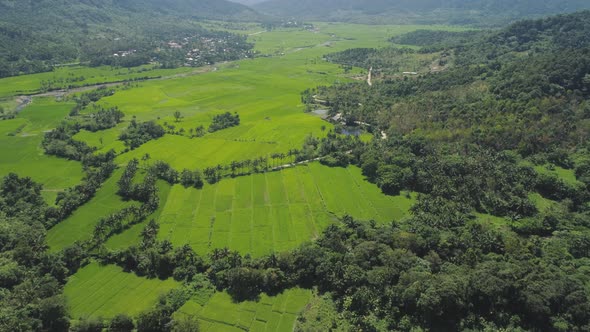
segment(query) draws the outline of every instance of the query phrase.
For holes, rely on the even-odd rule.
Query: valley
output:
[[[83,175],[78,163],[44,155],[39,143],[44,132],[53,129],[68,116],[74,98],[101,86],[116,91],[82,112],[92,114],[94,108],[118,107],[125,115],[124,122],[111,129],[93,132],[83,130],[73,138],[96,148],[96,153],[117,152],[115,163],[123,168],[129,160],[149,155],[146,165],[156,160],[165,161],[175,169],[205,168],[251,158],[265,157],[299,148],[308,135],[322,137],[334,126],[311,113],[304,113],[299,93],[308,87],[350,81],[352,76],[367,71],[359,68],[348,72],[321,59],[325,54],[354,47],[383,47],[391,35],[412,31],[421,26],[371,26],[317,23],[317,31],[286,29],[248,35],[257,51],[269,57],[223,63],[204,68],[152,69],[147,66],[129,69],[62,67],[53,72],[0,79],[0,94],[8,101],[25,92],[34,100],[12,119],[0,122],[3,127],[2,174],[12,172],[31,177],[44,186],[44,196],[50,206],[59,192],[80,182]],[[159,239],[168,241],[175,246],[190,245],[198,254],[206,256],[214,249],[227,248],[256,257],[292,249],[304,242],[318,237],[324,229],[345,215],[385,223],[407,216],[415,195],[390,197],[380,193],[378,188],[364,179],[358,168],[332,169],[316,162],[284,170],[227,179],[199,190],[159,183],[160,208],[150,216],[160,224]],[[152,280],[143,282],[125,272],[115,272],[112,265],[103,267],[94,264],[79,271],[65,287],[74,319],[84,317],[109,318],[129,301],[139,300],[131,295],[105,296],[104,302],[93,295],[93,305],[83,304],[78,283],[92,292],[106,292],[115,285],[142,288],[151,294],[157,289],[165,289],[174,283]],[[51,252],[59,252],[79,242],[88,241],[98,220],[135,203],[126,202],[116,195],[116,183],[122,172],[116,171],[99,190],[95,197],[49,231],[46,238]],[[132,118],[138,121],[154,121],[163,126],[174,125],[173,132],[130,151],[117,139]],[[178,313],[197,316],[206,331],[242,329],[250,325],[230,317],[211,318],[211,313],[196,311],[187,303]],[[224,111],[240,113],[241,125],[199,137],[189,137],[190,130],[209,123],[212,116]],[[104,245],[115,251],[139,244],[147,220],[109,239]],[[264,317],[268,331],[291,330],[296,316],[306,301],[302,299],[300,305],[290,304],[288,321]],[[67,82],[68,77],[81,77],[63,90],[44,92],[46,82]],[[142,298],[143,307],[123,312],[132,316],[154,303],[157,296]],[[227,296],[220,292],[211,299],[220,305],[229,305]],[[178,111],[183,115],[177,122],[173,114]],[[285,158],[277,164],[291,163],[291,158]],[[440,26],[436,29],[454,30],[458,28]],[[22,156],[26,148],[32,152]]]
[[[82,332],[311,331],[586,331],[590,325],[590,27],[590,12],[583,11],[505,25],[514,20],[587,8],[587,4],[571,0],[571,7],[548,4],[531,7],[528,1],[495,5],[454,1],[440,8],[423,1],[388,6],[376,0],[358,4],[335,0],[314,9],[317,3],[304,1],[296,12],[287,0],[225,2],[208,0],[136,0],[91,2],[44,0],[38,3],[0,0],[0,90],[0,331]],[[43,11],[39,21],[24,22],[28,14]]]

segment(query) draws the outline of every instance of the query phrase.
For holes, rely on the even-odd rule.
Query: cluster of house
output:
[[[136,53],[138,51],[134,49],[130,50],[122,51],[119,51],[113,54],[114,57],[125,57]]]
[[[235,51],[232,47],[231,42],[223,38],[216,38],[195,36],[190,38],[186,37],[179,41],[170,41],[166,43],[169,48],[174,49],[183,49],[187,50],[185,57],[185,66],[199,66],[205,64],[211,64],[207,59],[220,54],[218,53],[230,53]],[[248,58],[250,52],[245,52],[243,57]]]

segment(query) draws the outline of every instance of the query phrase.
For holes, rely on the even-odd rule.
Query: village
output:
[[[187,67],[196,67],[206,65],[210,65],[217,61],[222,61],[249,58],[253,57],[254,53],[248,45],[242,41],[236,40],[236,35],[223,35],[218,37],[200,36],[185,37],[179,40],[171,40],[166,43],[166,47],[171,50],[183,51],[183,65]]]

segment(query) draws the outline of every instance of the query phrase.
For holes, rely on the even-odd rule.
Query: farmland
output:
[[[315,31],[284,29],[249,35],[261,57],[196,69],[183,68],[166,70],[145,66],[129,70],[108,67],[90,68],[76,65],[61,67],[52,72],[0,79],[0,97],[4,108],[15,108],[14,96],[67,86],[76,87],[109,82],[153,78],[135,82],[92,105],[105,108],[118,107],[125,115],[123,122],[110,129],[94,132],[80,130],[73,138],[97,149],[98,154],[115,149],[118,169],[99,189],[93,198],[47,232],[46,241],[50,251],[56,254],[75,243],[89,241],[100,219],[138,202],[123,200],[117,193],[117,183],[126,164],[133,159],[142,159],[143,168],[156,161],[164,161],[176,170],[212,167],[299,149],[307,136],[325,137],[333,125],[305,112],[300,96],[301,91],[311,87],[353,81],[353,77],[363,75],[366,69],[355,68],[349,71],[321,59],[325,54],[355,47],[386,47],[392,35],[414,30],[419,26],[369,26],[318,23]],[[377,186],[366,181],[359,168],[352,166],[331,168],[316,162],[282,170],[224,179],[213,185],[207,184],[201,189],[187,188],[157,180],[159,207],[142,222],[107,239],[104,248],[119,251],[140,243],[143,229],[151,218],[159,223],[158,241],[168,240],[176,248],[188,243],[201,257],[208,257],[213,249],[226,248],[256,257],[292,249],[305,242],[319,237],[324,229],[345,215],[379,224],[386,224],[403,219],[416,199],[416,194],[403,191],[399,196],[385,196]],[[57,127],[75,105],[70,95],[59,101],[52,97],[35,96],[32,103],[11,120],[0,121],[0,173],[17,172],[44,185],[44,196],[51,205],[59,192],[82,181],[84,174],[80,163],[45,155],[40,145],[45,132]],[[118,313],[124,313],[136,318],[139,313],[153,307],[158,296],[181,284],[170,280],[148,279],[124,272],[117,266],[92,263],[71,276],[65,287],[71,317],[111,317]],[[206,298],[192,298],[175,315],[197,316],[203,331],[292,331],[297,316],[312,296],[310,290],[292,289],[273,297],[263,294],[259,301],[234,303],[227,293],[217,292]],[[167,134],[130,151],[118,138],[132,121],[155,121],[168,129]],[[189,134],[199,126],[208,127],[214,116],[226,112],[240,114],[241,125],[196,137]],[[81,112],[85,117],[96,108],[89,107]],[[248,33],[259,32],[255,27],[248,26]],[[174,112],[180,112],[181,118],[175,119]]]
[[[150,66],[143,66],[135,68],[123,69],[118,69],[110,67],[102,67],[90,68],[85,66],[76,65],[60,67],[50,72],[5,78],[1,79],[0,92],[0,98],[9,96],[20,95],[29,95],[44,92],[44,89],[51,88],[67,88],[80,87],[98,84],[146,78],[154,78],[163,76],[173,75],[195,71],[195,69],[183,68],[168,70],[155,69]]]
[[[90,239],[95,225],[101,217],[106,216],[132,204],[131,202],[125,202],[116,194],[117,190],[116,183],[122,172],[118,170],[100,189],[94,198],[89,202],[80,208],[71,216],[48,231],[47,242],[52,250],[58,251],[72,244],[77,241],[82,241]]]
[[[164,281],[139,277],[131,273],[124,273],[121,268],[114,266],[101,266],[96,263],[92,263],[78,271],[69,281],[65,288],[65,294],[68,298],[68,303],[72,317],[76,319],[86,317],[98,317],[111,318],[117,314],[122,313],[134,316],[154,305],[160,295],[163,295],[170,290],[179,287],[180,284],[172,280]]]
[[[219,331],[228,332],[251,331],[292,331],[297,316],[311,298],[311,292],[307,290],[293,289],[275,296],[262,295],[258,301],[246,301],[239,303],[233,303],[231,297],[226,293],[216,293],[210,298],[195,297],[187,302],[175,315],[181,316],[193,316],[199,319],[202,331]]]
[[[317,237],[325,227],[346,213],[365,220],[374,219],[380,222],[388,222],[399,219],[406,215],[413,199],[400,196],[394,197],[382,195],[375,186],[365,182],[358,168],[330,168],[317,164],[311,164],[281,171],[223,180],[217,185],[207,186],[202,190],[186,189],[181,186],[174,186],[171,190],[160,217],[160,238],[169,240],[175,245],[190,244],[198,253],[205,254],[213,249],[226,247],[256,256],[291,249],[303,242]]]
[[[48,197],[54,197],[53,193],[78,183],[82,177],[82,168],[80,164],[72,161],[68,161],[54,157],[45,155],[40,146],[44,131],[53,129],[68,113],[72,106],[72,103],[60,103],[48,98],[37,98],[14,119],[0,121],[0,149],[2,157],[0,164],[0,174],[5,175],[11,172],[15,172],[22,176],[30,176],[36,181],[43,183]],[[40,172],[41,168],[46,171]]]

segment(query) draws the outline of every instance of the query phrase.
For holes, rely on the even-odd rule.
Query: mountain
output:
[[[248,6],[253,6],[253,5],[261,3],[265,1],[266,0],[230,0],[233,2],[239,3]]]
[[[495,0],[491,1],[481,0],[468,1],[464,0],[370,0],[363,1],[347,0],[325,0],[321,2],[310,0],[293,1],[289,0],[268,0],[253,7],[261,12],[277,16],[303,18],[312,20],[345,21],[383,23],[439,23],[493,25],[503,24],[525,17],[536,17],[554,14],[572,12],[577,10],[590,8],[590,2],[585,0],[567,0],[563,1],[553,0]]]
[[[0,0],[0,21],[5,22],[15,22],[29,25],[46,21],[50,18],[58,18],[68,21],[85,18],[94,21],[101,21],[143,15],[154,17],[169,15],[184,18],[188,17],[195,18],[218,19],[254,19],[259,16],[251,9],[239,4],[224,0],[105,0],[101,1],[91,0],[26,0],[22,1],[8,0]],[[36,14],[40,15],[29,22],[23,22],[22,18],[30,18]]]
[[[201,19],[210,19],[240,21],[259,21],[261,16],[252,9],[243,5],[223,0],[33,0],[0,0],[0,77],[37,72],[48,70],[55,64],[80,61],[88,61],[100,53],[130,50],[148,50],[157,43],[182,38],[209,34],[197,23]],[[147,61],[149,55],[143,54],[140,63]],[[104,64],[103,60],[96,64]]]

